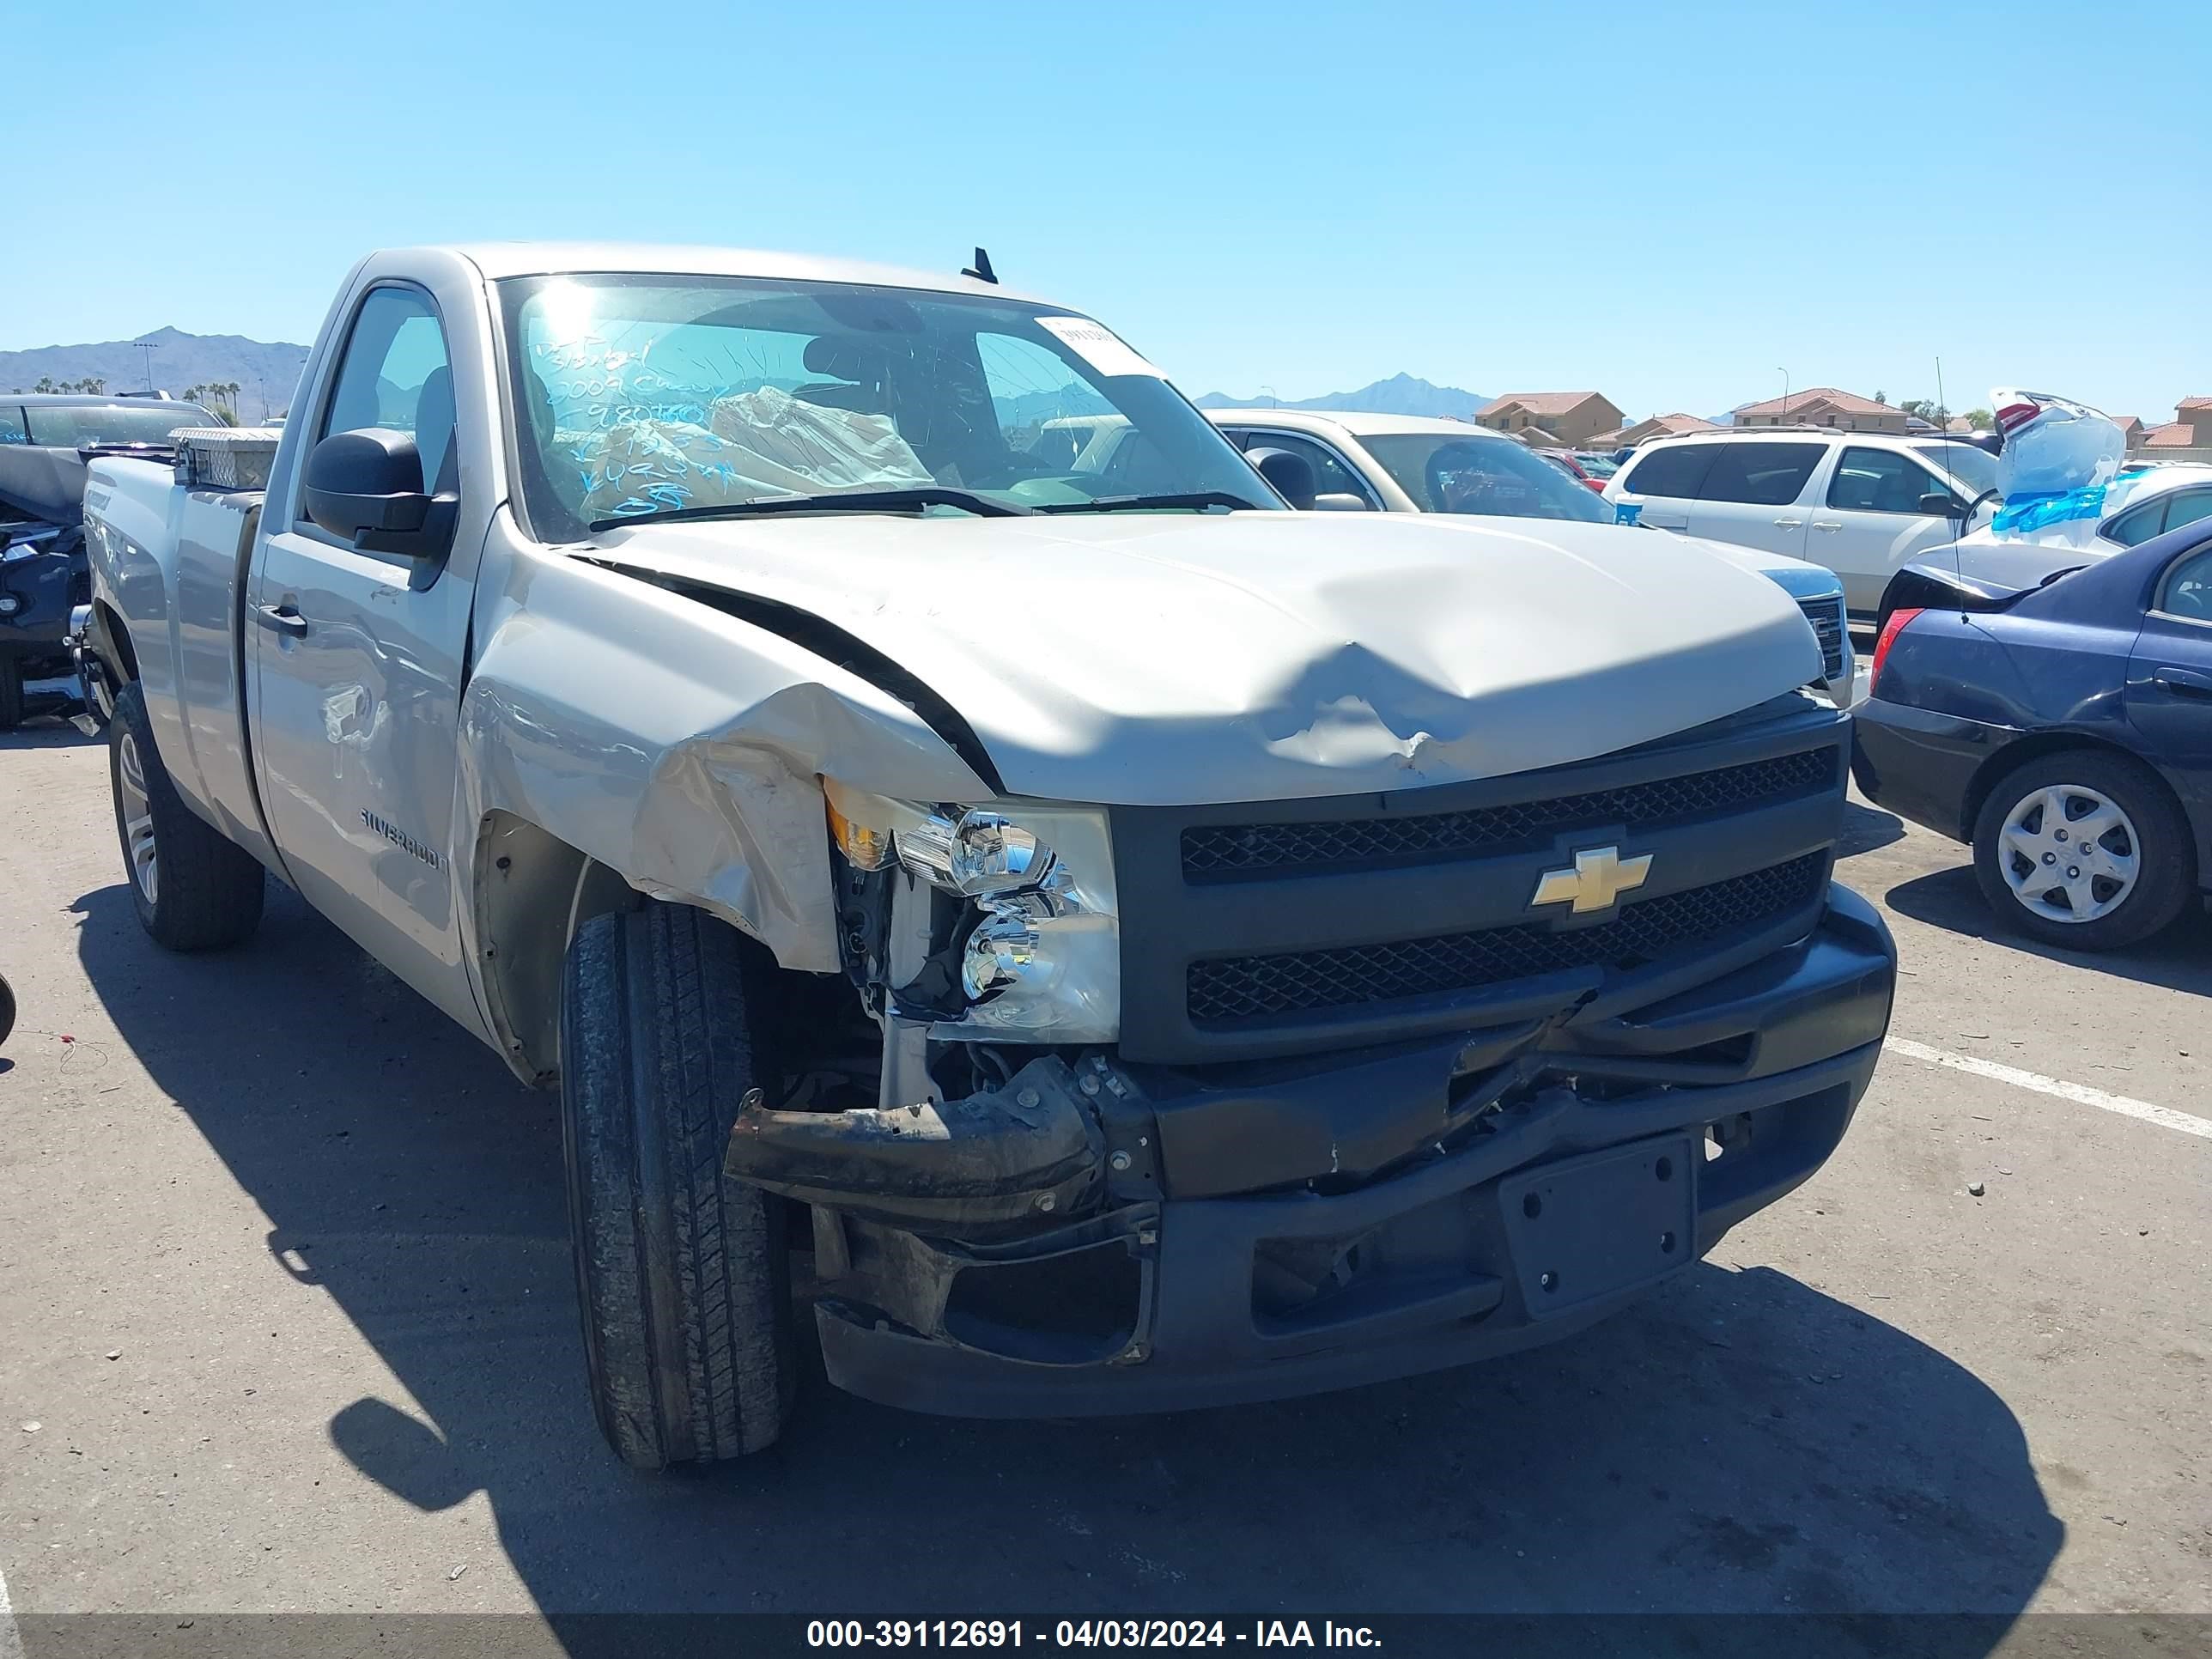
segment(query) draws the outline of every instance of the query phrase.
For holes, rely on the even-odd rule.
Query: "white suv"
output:
[[[1899,568],[1956,540],[1995,501],[1996,458],[1969,441],[1932,434],[1900,435],[1835,431],[1816,427],[1714,431],[1649,442],[1607,483],[1602,494],[1632,521],[1775,553],[1825,566],[1840,577],[1851,615],[1872,620],[1891,577]]]

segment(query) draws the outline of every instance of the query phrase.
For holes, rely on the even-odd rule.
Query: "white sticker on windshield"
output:
[[[1164,379],[1164,372],[1150,363],[1103,325],[1086,319],[1060,316],[1045,316],[1036,319],[1040,325],[1066,343],[1099,373],[1109,377],[1137,374]]]

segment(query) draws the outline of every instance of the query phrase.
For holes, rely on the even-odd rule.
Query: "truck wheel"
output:
[[[0,654],[0,730],[12,729],[21,723],[24,712],[24,684],[21,660],[11,654]]]
[[[646,1469],[726,1459],[763,1449],[779,1436],[797,1379],[783,1201],[722,1176],[728,1133],[756,1074],[756,1028],[749,1019],[749,945],[732,929],[696,908],[655,902],[634,913],[596,916],[580,927],[565,963],[561,1038],[564,1141],[572,1237],[591,1393],[601,1431],[626,1464]]]
[[[1999,915],[2040,941],[2084,951],[2114,950],[2137,943],[2164,929],[2181,913],[2196,883],[2192,842],[2183,811],[2155,776],[2131,758],[2096,750],[2073,750],[2035,757],[1998,781],[1978,813],[1973,840],[1975,872],[1987,900]]]
[[[118,830],[135,908],[148,934],[170,950],[189,952],[223,948],[241,943],[257,929],[263,910],[265,884],[263,868],[255,859],[191,811],[179,795],[154,744],[142,689],[135,681],[122,690],[109,729],[111,777]]]

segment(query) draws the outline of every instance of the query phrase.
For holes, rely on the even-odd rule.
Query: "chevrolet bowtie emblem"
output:
[[[1653,857],[1649,854],[1622,860],[1618,847],[1610,846],[1576,852],[1572,867],[1545,872],[1540,877],[1531,904],[1535,907],[1572,900],[1572,911],[1583,914],[1612,907],[1620,894],[1641,886],[1646,881]]]

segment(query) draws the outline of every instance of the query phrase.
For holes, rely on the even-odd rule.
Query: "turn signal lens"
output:
[[[1923,613],[1923,608],[1900,608],[1891,612],[1880,631],[1874,652],[1869,673],[1869,696],[1878,694],[1880,677],[1887,657],[1897,636],[1908,623]]]
[[[828,819],[833,839],[849,863],[858,869],[871,872],[882,868],[891,854],[890,832],[859,824],[842,812],[833,799],[826,803]]]

